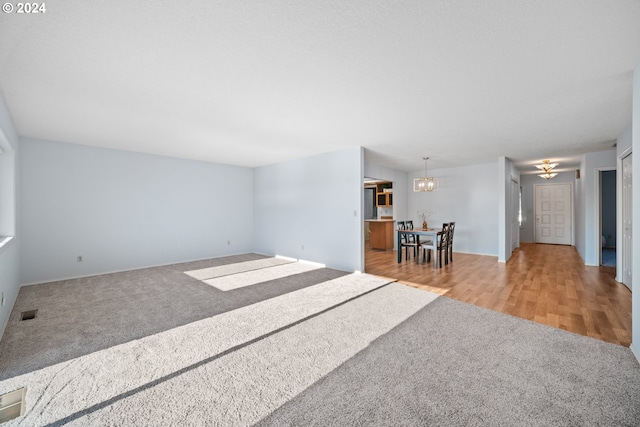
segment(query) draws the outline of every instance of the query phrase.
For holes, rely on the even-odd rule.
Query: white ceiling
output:
[[[253,167],[355,145],[365,146],[372,159],[391,168],[413,172],[424,168],[423,156],[430,156],[429,169],[495,161],[505,155],[524,168],[547,157],[567,165],[582,153],[607,149],[631,122],[632,71],[640,60],[640,0],[495,0],[473,1],[435,0],[387,0],[173,1],[135,2],[129,0],[93,1],[46,2],[46,13],[37,15],[0,14],[0,86],[19,133],[24,136]]]

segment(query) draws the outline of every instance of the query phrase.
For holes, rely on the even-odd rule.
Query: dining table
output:
[[[401,248],[402,234],[407,236],[412,235],[416,236],[417,241],[419,241],[422,247],[425,247],[433,251],[433,264],[434,268],[438,268],[438,253],[437,249],[438,241],[438,233],[443,230],[440,228],[429,228],[425,229],[397,229],[398,264],[402,262],[402,252]],[[419,240],[421,237],[425,237],[424,241]]]

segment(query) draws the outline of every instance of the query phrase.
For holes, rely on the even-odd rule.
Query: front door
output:
[[[572,245],[572,187],[570,183],[561,183],[557,184],[535,185],[535,236],[536,243],[559,244]]]

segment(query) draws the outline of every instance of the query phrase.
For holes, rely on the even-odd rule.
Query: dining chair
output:
[[[402,251],[403,246],[404,248],[404,244],[406,241],[406,234],[401,234],[400,236],[400,240],[399,244],[400,246],[397,250]],[[405,230],[406,228],[405,221],[396,221],[396,230]],[[408,258],[408,253],[407,255],[407,260]]]
[[[413,247],[414,251],[414,259],[418,262],[420,252],[421,244],[420,240],[418,235],[408,235],[406,245],[408,250],[409,247]],[[407,230],[414,230],[413,220],[406,220],[405,225]]]
[[[448,250],[447,250],[450,263],[451,262],[453,262],[453,241],[455,226],[455,222],[450,222],[449,225],[449,231],[448,246]]]
[[[443,254],[444,252],[444,261],[447,266],[449,257],[448,254],[448,245],[450,233],[450,223],[443,223],[441,231],[437,233],[436,238],[437,240],[436,249],[438,252],[438,257],[439,267],[442,268]],[[431,248],[423,245],[423,260],[425,257],[425,250],[427,251],[426,256],[427,262],[431,262]]]
[[[419,239],[416,239],[415,235],[402,234],[401,237],[400,246],[399,250],[405,249],[405,257],[407,261],[409,258],[409,248],[413,248],[414,254],[414,258],[418,256]],[[413,221],[397,221],[399,230],[413,230]]]

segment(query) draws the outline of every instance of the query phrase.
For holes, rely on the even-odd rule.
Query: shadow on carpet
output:
[[[238,255],[102,275],[22,287],[19,294],[0,345],[0,380],[26,373],[161,332],[292,292],[346,275],[346,272],[323,268],[266,281],[246,287],[223,292],[184,273],[186,271],[227,265],[268,258],[257,254]],[[38,308],[38,315],[34,320],[20,321],[20,312]]]
[[[260,426],[287,425],[506,425],[528,426],[579,425],[633,426],[640,420],[640,366],[629,349],[441,297],[398,326],[260,422]]]

